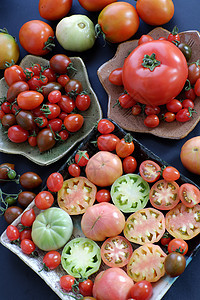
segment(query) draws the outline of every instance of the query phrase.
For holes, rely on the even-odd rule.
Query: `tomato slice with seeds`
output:
[[[131,255],[132,255],[133,249],[131,244],[125,237],[121,236],[117,236],[115,237],[111,237],[107,239],[104,242],[101,247],[101,257],[103,261],[107,266],[112,267],[122,267],[126,265],[130,259]]]
[[[198,188],[194,185],[189,183],[185,183],[181,185],[179,189],[179,197],[183,204],[188,207],[192,207],[199,203],[200,201],[200,192]]]
[[[83,177],[79,176],[81,177],[75,177],[64,181],[63,184],[62,188],[58,191],[57,199],[59,207],[66,211],[69,215],[77,215],[82,214],[85,212],[88,207],[92,206],[95,201],[97,189],[95,185],[88,180],[87,178]]]
[[[158,181],[151,187],[149,195],[149,198],[152,205],[154,207],[161,210],[169,210],[175,207],[178,203],[180,199],[179,198],[178,193],[179,189],[179,185],[174,181],[169,182],[163,179]]]
[[[150,183],[154,182],[160,178],[161,172],[161,167],[155,162],[151,160],[146,160],[141,163],[139,168],[139,172],[142,178],[146,181]]]

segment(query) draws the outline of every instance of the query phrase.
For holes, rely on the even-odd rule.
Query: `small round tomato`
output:
[[[49,62],[50,64],[50,66],[56,73],[61,74],[66,74],[69,69],[71,68],[72,64],[72,63],[71,59],[67,56],[63,54],[57,54],[53,56],[52,56]]]
[[[174,252],[178,252],[182,254],[182,255],[186,255],[188,251],[188,245],[186,241],[182,239],[174,238],[176,239],[173,239],[169,242],[168,247],[168,252],[170,253]]]
[[[44,210],[50,208],[54,202],[54,198],[52,194],[48,191],[41,191],[40,193],[36,195],[35,199],[35,203],[36,207],[42,210]]]
[[[108,134],[114,131],[115,127],[115,125],[110,121],[106,119],[102,119],[98,122],[97,129],[101,134]]]
[[[178,170],[175,168],[171,166],[167,166],[167,168],[166,166],[162,172],[163,179],[165,179],[167,181],[175,181],[179,179],[180,178],[180,174]]]
[[[58,103],[61,99],[62,95],[60,91],[58,90],[53,90],[55,91],[51,91],[48,95],[48,101],[51,103]]]
[[[196,95],[194,89],[195,88],[188,88],[190,89],[186,89],[185,92],[185,96],[186,98],[192,100],[193,102],[196,98]]]
[[[171,252],[173,253],[169,253],[165,259],[164,264],[165,270],[167,274],[171,277],[176,277],[180,275],[184,272],[186,264],[186,260],[184,256],[181,254],[177,252]]]
[[[92,290],[93,292],[93,281],[90,279],[89,279],[79,282],[79,293],[80,291],[81,295],[86,296],[91,296],[93,295]]]
[[[160,112],[160,107],[158,106],[152,107],[154,106],[146,105],[145,108],[145,114],[148,115],[158,115]]]
[[[104,134],[100,135],[97,139],[97,146],[99,150],[104,151],[114,151],[116,148],[117,143],[121,140],[114,134],[110,133],[111,134]]]
[[[9,207],[8,207],[4,213],[4,217],[6,222],[9,224],[11,224],[23,211],[24,210],[20,207],[16,206],[11,206]]]
[[[50,103],[45,103],[47,104],[43,104],[41,110],[45,115],[47,118],[48,119],[54,119],[58,117],[61,111],[61,109],[59,105]]]
[[[48,82],[56,82],[57,78],[57,75],[55,71],[50,68],[46,68],[42,71],[42,75],[46,76],[48,80]]]
[[[133,141],[133,137],[129,134],[127,134],[117,143],[116,148],[116,152],[119,157],[124,158],[131,155],[133,152],[135,147]]]
[[[75,278],[73,276],[69,275],[63,275],[60,279],[60,284],[61,288],[68,292],[70,292],[72,289],[73,284],[74,286]]]
[[[109,79],[109,81],[113,84],[118,86],[122,86],[123,85],[122,76],[122,68],[117,68],[112,71],[111,72],[108,79]]]
[[[142,111],[142,107],[140,106],[142,105],[136,104],[132,106],[132,110],[131,111],[132,115],[136,116],[140,114]]]
[[[180,200],[182,201],[185,206],[189,207],[193,207],[200,202],[200,192],[198,188],[194,185],[189,183],[185,183],[181,185],[178,192]]]
[[[27,82],[23,81],[19,80],[21,81],[17,81],[12,84],[8,89],[7,94],[7,99],[9,102],[13,102],[20,92],[26,91],[29,90],[29,86]]]
[[[28,210],[27,210],[22,214],[21,219],[21,224],[24,226],[31,227],[36,217],[35,213],[33,208],[32,208]]]
[[[28,131],[24,129],[19,125],[15,125],[11,126],[8,130],[8,136],[9,140],[15,143],[20,143],[24,142],[28,139],[29,133]]]
[[[72,0],[59,0],[55,2],[54,0],[39,0],[39,13],[42,18],[49,20],[57,20],[61,19],[66,16],[69,12],[71,8],[72,4]]]
[[[123,94],[119,96],[117,103],[119,103],[122,108],[131,108],[134,104],[135,106],[136,102],[129,94],[125,92],[124,94],[123,92]]]
[[[144,125],[150,128],[154,128],[158,126],[160,122],[159,119],[159,117],[157,115],[153,114],[149,115],[144,119]]]
[[[143,280],[142,281],[136,282],[131,289],[130,293],[132,298],[135,300],[149,300],[151,297],[153,293],[153,289],[152,285],[149,281]]]
[[[37,91],[44,85],[48,83],[48,78],[45,76],[41,74],[39,75],[35,75],[28,81],[29,89],[32,90]]]
[[[164,234],[161,239],[160,241],[163,246],[167,246],[171,240],[172,239],[167,232],[165,233]]]
[[[110,191],[106,189],[103,189],[99,190],[96,194],[96,198],[97,202],[109,202],[111,199]]]
[[[42,181],[41,177],[36,173],[34,172],[28,171],[30,172],[27,172],[23,173],[20,177],[20,182],[21,186],[25,189],[33,189],[39,187],[41,185]]]
[[[70,79],[68,75],[67,74],[63,74],[61,75],[57,78],[57,82],[60,84],[61,84],[62,87],[64,87]]]
[[[36,91],[23,91],[25,92],[21,92],[17,97],[17,103],[20,108],[24,110],[30,110],[34,109],[40,105],[43,101],[44,100],[44,96],[40,93]]]
[[[172,112],[166,112],[163,117],[164,121],[169,123],[174,121],[176,118],[175,114]]]
[[[68,113],[68,114],[72,112],[75,108],[76,106],[75,102],[72,98],[67,95],[62,95],[60,101],[59,100],[58,104],[62,110],[64,112]]]
[[[77,165],[82,166],[86,166],[89,160],[89,153],[88,155],[87,151],[78,151],[75,156],[75,161]]]
[[[175,26],[172,31],[173,32],[170,32],[167,38],[168,41],[172,42],[176,42],[176,41],[180,42],[180,37],[178,32],[178,28],[179,27]]]
[[[10,241],[14,241],[18,239],[19,239],[20,234],[18,228],[16,226],[10,225],[9,225],[6,230],[6,234],[8,238]]]
[[[16,118],[14,114],[6,114],[2,117],[1,122],[1,123],[4,127],[8,128],[16,124]]]
[[[20,237],[19,237],[22,242],[23,239],[27,239],[31,240],[32,239],[31,235],[32,229],[30,228],[26,228],[21,231],[20,232]]]
[[[151,183],[154,182],[159,179],[161,172],[161,167],[155,162],[151,160],[146,160],[141,163],[139,168],[139,172],[142,178],[146,181]]]
[[[28,142],[31,147],[36,147],[37,145],[37,136],[29,136],[28,138]]]
[[[194,102],[192,100],[188,99],[184,99],[182,102],[182,107],[185,108],[189,108],[193,109],[194,107]]]
[[[69,174],[73,177],[79,177],[81,173],[81,171],[80,166],[77,164],[73,163],[68,166],[68,170]]]
[[[42,152],[46,151],[50,149],[55,145],[56,141],[54,135],[50,129],[48,128],[44,128],[38,133],[37,138],[37,144],[40,151],[41,152]]]
[[[179,100],[175,99],[172,99],[171,101],[166,104],[166,107],[169,112],[177,113],[178,111],[182,109],[182,104]]]
[[[26,81],[26,76],[24,72],[24,71],[21,66],[17,65],[13,65],[5,69],[4,73],[4,77],[6,82],[8,85],[9,86],[11,86],[14,82],[21,81]]]
[[[41,115],[42,116],[38,116],[38,117],[34,119],[34,121],[37,125],[38,127],[43,128],[47,126],[48,124],[48,120],[45,116]]]
[[[125,173],[134,173],[137,167],[137,163],[136,159],[132,156],[128,156],[126,157],[125,157],[122,163],[123,167],[124,174]]]
[[[52,47],[54,36],[54,32],[50,25],[40,20],[32,20],[22,24],[24,25],[20,28],[19,35],[19,40],[22,47],[28,52],[34,55],[44,55],[48,53]]]
[[[138,45],[151,41],[155,40],[154,39],[152,36],[148,35],[142,35],[138,41]]]
[[[53,250],[48,252],[44,255],[43,259],[44,269],[47,270],[52,270],[56,268],[60,265],[61,259],[61,254],[57,251]]]
[[[68,139],[69,135],[69,132],[68,134],[67,130],[62,130],[58,132],[59,137],[60,135],[61,141],[65,141]]]
[[[83,127],[84,120],[83,116],[79,114],[70,114],[66,117],[65,117],[64,121],[64,125],[69,132],[76,132],[81,129],[82,125]]]
[[[200,79],[200,61],[198,60],[195,62],[193,62],[188,65],[188,80],[189,80],[191,85],[194,85],[196,82],[199,77]]]
[[[23,253],[28,255],[32,254],[35,250],[36,247],[33,241],[28,239],[23,239],[21,242],[20,246]]]
[[[65,90],[68,95],[70,96],[73,95],[71,96],[76,96],[81,93],[83,89],[82,84],[79,80],[75,79],[70,79],[65,86]]]
[[[47,182],[46,182],[48,189],[52,192],[58,192],[62,187],[64,179],[63,178],[62,174],[58,173],[60,172],[55,172],[51,174],[50,174],[48,178],[47,177]]]
[[[23,192],[19,193],[18,198],[18,202],[22,207],[26,207],[32,202],[36,195],[36,194],[31,191],[21,191]]]
[[[75,104],[78,110],[82,111],[86,111],[90,106],[91,100],[89,95],[85,93],[80,93],[82,94],[77,95],[75,102]]]
[[[61,131],[63,122],[59,118],[55,118],[50,120],[49,119],[47,126],[47,128],[52,128],[50,129],[54,132],[58,132]]]
[[[194,111],[187,108],[183,108],[177,112],[176,116],[176,120],[179,122],[186,122],[190,120],[192,116],[192,114]]]

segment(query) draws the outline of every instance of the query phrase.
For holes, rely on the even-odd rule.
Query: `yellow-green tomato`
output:
[[[68,17],[63,18],[57,25],[56,30],[56,37],[61,46],[66,50],[78,52],[82,52],[92,48],[95,42],[95,31],[94,24],[87,16],[78,14],[77,15],[73,15]]]
[[[13,60],[15,64],[18,61],[20,52],[19,47],[14,37],[13,37],[9,34],[8,33],[6,29],[4,30],[3,28],[0,33],[0,46],[1,44],[0,51],[0,69],[4,69],[6,68],[5,64],[6,62],[11,63],[12,63]]]

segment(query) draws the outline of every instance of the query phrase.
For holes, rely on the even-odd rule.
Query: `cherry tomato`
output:
[[[6,101],[2,103],[1,107],[2,111],[6,114],[8,114],[12,112],[10,106],[10,102]]]
[[[41,110],[45,115],[47,118],[48,119],[54,119],[58,117],[61,111],[61,109],[59,105],[58,104],[46,103],[47,104],[43,104]]]
[[[135,106],[136,102],[129,94],[125,93],[123,93],[123,94],[119,96],[118,101],[121,107],[124,108],[131,108],[134,104]]]
[[[64,120],[64,125],[69,132],[76,132],[81,129],[82,125],[83,127],[84,120],[83,116],[79,114],[69,114]]]
[[[46,76],[48,80],[48,82],[56,82],[57,78],[56,72],[50,68],[46,68],[42,71],[42,75]]]
[[[188,99],[184,99],[182,102],[182,107],[185,108],[189,108],[189,106],[192,110],[194,107],[194,102],[192,100]]]
[[[89,95],[84,93],[80,93],[82,94],[77,95],[75,102],[75,104],[78,110],[82,111],[86,111],[90,106],[91,100]]]
[[[142,35],[139,40],[138,43],[138,45],[140,45],[147,42],[152,41],[155,39],[149,35]]]
[[[75,161],[77,165],[82,166],[86,166],[89,160],[89,153],[88,155],[87,151],[78,151],[75,156]]]
[[[160,112],[160,107],[158,106],[153,107],[149,105],[146,105],[145,108],[145,114],[148,115],[158,115]]]
[[[23,209],[21,207],[15,206],[12,206],[8,207],[4,213],[4,217],[7,223],[10,224],[23,212]]]
[[[26,110],[30,110],[34,109],[40,105],[43,101],[44,100],[44,96],[40,93],[36,91],[23,91],[25,92],[21,92],[17,97],[17,103],[20,108]]]
[[[72,4],[72,0],[59,0],[55,2],[54,0],[39,0],[39,13],[42,18],[49,20],[57,20],[61,19],[66,16],[69,12],[71,8]]]
[[[136,282],[131,289],[130,293],[132,298],[135,300],[149,300],[151,297],[153,293],[153,289],[152,285],[149,281],[143,280],[142,281]]]
[[[63,121],[64,119],[68,114],[66,113],[67,112],[61,111],[60,115],[57,117]]]
[[[104,151],[112,151],[116,150],[116,146],[117,144],[120,140],[117,136],[111,133],[109,134],[104,134],[100,135],[97,139],[97,146],[99,150]]]
[[[68,139],[69,135],[69,133],[65,130],[61,130],[58,134],[60,137],[62,141],[66,141]]]
[[[19,40],[22,47],[28,52],[34,55],[42,55],[40,56],[47,54],[52,48],[52,44],[54,44],[54,32],[50,25],[40,20],[32,20],[22,24],[24,25],[20,28],[19,35]]]
[[[28,139],[29,133],[28,131],[24,129],[19,125],[15,125],[11,126],[8,130],[8,137],[10,140],[11,141],[15,143],[20,143],[24,142]]]
[[[35,251],[36,247],[32,240],[27,239],[23,239],[21,242],[20,246],[23,253],[29,255],[31,254]]]
[[[61,93],[59,90],[53,90],[55,91],[51,91],[48,95],[48,101],[51,103],[58,103],[61,99],[62,94]]]
[[[170,32],[167,38],[168,41],[172,42],[176,41],[175,42],[177,41],[180,42],[180,37],[178,32],[178,28],[179,27],[175,26],[172,31],[171,34]]]
[[[182,109],[182,104],[179,100],[175,99],[172,99],[171,101],[166,104],[166,106],[167,110],[171,112],[176,113],[180,110]]]
[[[36,147],[37,145],[37,136],[29,136],[28,138],[28,142],[31,147]]]
[[[2,120],[2,119],[5,114],[1,108],[0,106],[0,120]]]
[[[162,237],[160,241],[163,246],[164,246],[168,245],[172,238],[170,237],[168,233],[165,233]]]
[[[109,81],[113,84],[118,86],[122,86],[123,85],[122,76],[122,68],[117,68],[112,71],[111,72],[108,79],[109,79]]]
[[[150,128],[154,128],[158,126],[160,122],[159,119],[159,117],[157,115],[153,114],[149,115],[144,119],[144,125]]]
[[[21,224],[28,227],[31,227],[36,217],[35,213],[33,208],[32,208],[28,210],[27,210],[22,214],[21,219]]]
[[[161,167],[155,162],[151,160],[145,160],[140,164],[139,171],[139,172],[142,178],[146,181],[151,183],[154,182],[160,178],[161,171]]]
[[[73,163],[68,166],[68,170],[69,174],[73,177],[79,177],[81,172],[80,166],[77,164]]]
[[[179,191],[178,192],[179,198],[185,206],[189,207],[193,207],[200,202],[200,192],[198,188],[194,185],[189,183],[184,183],[179,187]]]
[[[132,136],[130,134],[126,134],[124,138],[123,138],[117,143],[116,148],[116,152],[119,157],[124,158],[131,155],[133,152],[135,147],[134,145]]]
[[[49,128],[44,128],[38,133],[37,138],[37,144],[40,151],[41,152],[42,152],[46,151],[50,149],[55,145],[56,141],[52,132]]]
[[[63,178],[62,174],[61,174],[58,172],[53,172],[55,173],[50,174],[48,178],[47,179],[47,184],[46,182],[48,189],[52,192],[58,192],[62,187],[64,179]]]
[[[20,232],[20,237],[19,237],[22,242],[23,239],[27,239],[32,240],[32,236],[31,235],[32,229],[30,228],[26,228],[21,231]]]
[[[18,94],[21,92],[29,90],[29,86],[27,82],[23,81],[17,81],[15,82],[11,85],[10,86],[8,89],[7,94],[7,101],[12,102],[17,98]]]
[[[186,241],[182,239],[174,238],[176,239],[173,239],[169,242],[168,247],[168,252],[170,253],[174,252],[178,252],[182,254],[182,255],[186,255],[188,251],[188,245]]]
[[[73,276],[69,275],[63,275],[60,279],[60,284],[61,288],[68,292],[70,292],[72,289],[72,287],[75,281],[75,278]]]
[[[42,116],[37,116],[39,117],[35,118],[34,122],[36,123],[38,127],[43,128],[47,126],[48,124],[48,120],[45,116],[41,115]]]
[[[33,131],[36,129],[36,123],[34,121],[34,117],[33,113],[29,110],[28,111],[22,110],[20,110],[16,116],[16,120],[17,124],[21,126],[23,129]]]
[[[48,191],[42,191],[36,195],[35,200],[35,204],[39,209],[44,210],[50,208],[54,202],[54,198],[52,194]]]
[[[176,277],[180,275],[184,272],[186,264],[186,260],[184,256],[181,254],[177,252],[171,252],[173,253],[169,253],[165,259],[164,264],[165,270],[167,274],[171,277]]]
[[[8,238],[10,241],[14,241],[18,239],[19,239],[20,234],[18,228],[16,226],[10,225],[9,225],[6,230],[6,234]]]
[[[6,114],[2,117],[1,122],[1,123],[4,127],[8,128],[16,124],[16,118],[14,114]]]
[[[194,101],[196,97],[196,95],[194,89],[195,88],[191,88],[187,90],[185,90],[185,96],[186,98],[191,100]]]
[[[32,202],[36,195],[36,194],[31,191],[21,191],[23,192],[19,193],[18,198],[18,202],[22,207],[26,207]]]
[[[60,101],[59,100],[58,104],[62,110],[62,111],[67,113],[68,114],[72,112],[75,108],[76,106],[75,102],[72,98],[67,95],[62,95]]]
[[[63,122],[58,118],[53,119],[49,120],[47,127],[48,128],[50,128],[54,131],[52,132],[57,132],[61,131]]]
[[[44,85],[48,83],[48,78],[45,76],[41,74],[39,75],[35,75],[28,81],[29,89],[32,90],[36,91],[40,90],[40,88]]]
[[[141,105],[137,104],[136,104],[132,106],[132,111],[131,109],[132,115],[134,115],[135,116],[140,114],[142,110],[142,109]]]
[[[50,64],[50,66],[56,73],[61,74],[66,74],[69,69],[71,68],[72,64],[71,59],[67,56],[63,54],[57,54],[53,56],[52,56],[49,62]]]
[[[99,190],[96,194],[96,198],[97,202],[110,202],[111,198],[110,191],[106,189],[103,189]]]
[[[200,94],[200,79],[199,77],[195,83],[194,89],[196,96],[198,96],[199,98]]]
[[[24,173],[20,176],[20,183],[23,188],[28,189],[33,189],[39,187],[41,185],[42,181],[41,177],[36,173],[34,172],[29,171]]]
[[[3,180],[8,179],[9,179],[9,173],[10,171],[14,171],[15,165],[10,163],[2,163],[4,164],[0,164],[0,179],[5,179]]]
[[[188,65],[188,78],[190,82],[191,85],[194,85],[196,82],[198,78],[199,80],[200,76],[200,61],[198,60],[195,62],[193,62]]]
[[[85,280],[81,282],[79,282],[79,292],[84,296],[91,296],[93,295],[92,290],[93,292],[93,281],[90,279],[86,279],[88,280]]]
[[[47,270],[52,270],[56,268],[60,265],[61,259],[61,254],[57,251],[53,250],[48,252],[44,255],[43,260],[43,264],[44,262],[45,268],[44,267],[45,271],[47,267]]]
[[[175,114],[172,112],[166,112],[163,117],[164,121],[169,122],[167,123],[173,122],[176,118]]]
[[[70,79],[65,86],[65,90],[68,95],[72,96],[76,96],[81,93],[83,89],[82,84],[79,80],[75,79]]]
[[[57,82],[61,84],[62,87],[64,87],[70,79],[68,75],[67,74],[63,74],[61,75],[57,78]]]
[[[166,179],[164,180],[171,182],[169,181],[174,181],[179,179],[180,178],[180,174],[178,170],[175,168],[171,166],[167,166],[167,168],[166,166],[162,172],[163,179]]]
[[[106,119],[102,119],[98,122],[97,129],[101,134],[108,134],[114,131],[115,127],[115,125],[110,121]]]
[[[186,122],[190,120],[192,116],[192,111],[187,108],[182,108],[184,109],[179,110],[176,115],[176,120],[180,122]]]
[[[124,174],[125,173],[134,173],[137,167],[137,163],[136,159],[132,156],[128,156],[126,157],[125,157],[122,163],[123,167]]]
[[[24,72],[24,71],[21,66],[17,65],[13,65],[5,69],[4,74],[4,78],[9,87],[10,86],[14,83],[18,81],[26,81],[26,76]]]

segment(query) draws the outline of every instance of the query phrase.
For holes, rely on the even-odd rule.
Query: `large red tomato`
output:
[[[117,207],[110,203],[106,202],[102,202],[94,205],[90,207],[88,207],[82,218],[81,223],[81,228],[85,236],[95,241],[104,241],[107,237],[111,237],[119,235],[122,231],[125,225],[125,218],[123,214]]]
[[[109,4],[110,4],[117,1],[118,0],[78,0],[81,6],[85,9],[89,11],[99,11],[101,10]]]
[[[43,55],[47,54],[50,50],[53,43],[54,33],[54,32],[50,25],[42,21],[38,20],[32,20],[27,22],[20,28],[19,35],[19,40],[22,47],[28,52],[34,55]]]
[[[155,40],[150,42],[142,44],[134,49],[126,59],[123,68],[123,80],[124,88],[136,101],[144,104],[148,104],[152,106],[159,106],[167,103],[178,95],[184,87],[188,74],[188,69],[186,60],[183,54],[174,44],[167,41],[159,40]]]
[[[119,43],[123,41],[125,41],[132,37],[137,31],[139,27],[139,17],[135,8],[130,4],[126,2],[115,2],[117,3],[112,3],[106,6],[100,13],[98,17],[98,23],[100,27],[100,31],[104,33],[106,40],[113,43]]]
[[[182,162],[183,166],[191,172],[195,174],[196,174],[200,175],[200,136],[196,136],[186,141],[183,145],[181,149],[180,157]]]
[[[130,296],[130,291],[134,284],[133,280],[129,277],[125,271],[120,268],[114,267],[101,272],[97,275],[94,282],[93,291],[93,295],[96,299],[105,300],[126,300],[131,297]]]
[[[41,17],[48,20],[58,20],[66,16],[69,12],[71,8],[72,4],[72,0],[40,0],[39,3],[39,12]]]
[[[85,170],[87,178],[93,183],[98,186],[102,187],[109,186],[119,177],[121,176],[123,172],[122,163],[121,159],[115,154],[112,153],[107,151],[99,151],[89,159]]]

